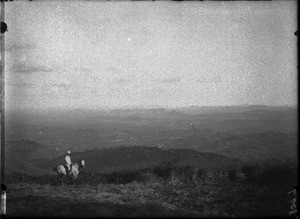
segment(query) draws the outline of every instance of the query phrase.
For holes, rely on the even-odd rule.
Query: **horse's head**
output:
[[[85,161],[83,160],[80,161],[80,166],[84,168],[85,168]]]

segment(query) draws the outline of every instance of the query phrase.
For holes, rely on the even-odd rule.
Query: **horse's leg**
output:
[[[56,180],[59,181],[61,179],[61,175],[59,174],[58,173]]]
[[[63,176],[62,174],[60,179],[62,179],[60,181],[62,187],[64,184],[64,174]]]
[[[72,180],[73,181],[73,185],[75,185],[75,179],[76,181],[75,175],[73,175]]]
[[[73,174],[72,178],[72,182],[74,187],[76,178]]]
[[[59,180],[59,175],[57,175],[55,183],[56,186],[57,184],[57,183]]]
[[[63,184],[63,175],[60,175],[60,181],[62,187]]]

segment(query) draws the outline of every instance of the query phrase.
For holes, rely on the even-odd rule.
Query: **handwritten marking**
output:
[[[295,197],[291,200],[290,201],[291,205],[290,209],[292,210],[289,211],[289,215],[296,214],[297,212],[297,197],[296,199],[297,195],[296,197],[297,192],[296,189],[294,189],[289,192],[287,193],[289,194],[293,194]]]

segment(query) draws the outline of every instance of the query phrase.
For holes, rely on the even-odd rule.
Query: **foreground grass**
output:
[[[29,216],[33,217],[37,216],[48,217],[111,217],[154,217],[169,216],[176,217],[185,216],[194,217],[198,216],[197,212],[189,212],[182,209],[177,209],[170,203],[165,202],[162,194],[157,191],[159,185],[155,184],[145,185],[141,183],[131,183],[124,185],[116,185],[112,184],[95,186],[62,186],[40,185],[24,183],[9,184],[10,190],[8,193],[7,208],[7,212],[8,216]]]
[[[297,167],[292,162],[280,163],[268,163],[261,165],[247,165],[236,167],[213,169],[199,169],[189,166],[182,166],[162,165],[151,169],[128,172],[114,173],[107,176],[83,174],[76,184],[55,185],[48,176],[44,178],[20,177],[21,181],[11,180],[8,186],[7,211],[10,216],[38,216],[95,217],[109,216],[126,217],[160,217],[164,216],[207,217],[244,217],[273,216],[284,217],[289,216],[291,195],[287,193],[292,190],[297,183],[296,179]]]

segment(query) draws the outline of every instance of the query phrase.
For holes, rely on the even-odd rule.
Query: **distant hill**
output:
[[[99,173],[107,173],[119,170],[130,170],[143,168],[158,165],[164,162],[171,162],[177,164],[189,164],[204,167],[217,166],[225,164],[229,164],[237,162],[239,160],[226,157],[226,156],[209,153],[203,153],[188,149],[175,149],[165,150],[155,147],[133,146],[125,147],[89,150],[82,152],[73,152],[71,157],[74,163],[81,159],[85,159],[86,167],[85,171]],[[23,173],[36,175],[45,174],[55,174],[49,170],[58,165],[65,163],[64,156],[53,150],[34,141],[23,139],[19,141],[10,141],[6,143],[5,165],[6,173],[18,172]]]
[[[237,105],[235,106],[197,106],[183,107],[175,109],[175,110],[183,113],[192,114],[200,114],[221,113],[239,113],[253,111],[261,111],[259,110],[266,111],[280,111],[293,110],[297,110],[293,107],[285,106],[277,106],[257,105]]]
[[[203,157],[203,153],[214,153],[209,156],[213,161],[216,154],[225,156],[245,160],[274,158],[279,159],[284,159],[288,157],[295,157],[297,148],[297,109],[292,107],[284,107],[241,105],[243,106],[197,106],[169,109],[158,108],[154,109],[148,109],[138,108],[134,109],[98,110],[86,110],[82,109],[45,111],[41,112],[17,110],[6,114],[7,163],[7,167],[11,169],[17,169],[22,166],[23,161],[28,168],[41,168],[41,163],[48,162],[51,166],[65,162],[60,153],[52,150],[57,148],[64,153],[66,150],[79,151],[86,151],[79,154],[73,152],[74,160],[81,156],[87,157],[94,166],[99,166],[99,170],[111,170],[115,168],[133,168],[158,162],[165,159],[183,159],[185,155],[178,155],[182,153],[174,149],[182,149],[192,151],[190,156],[185,156],[185,160],[191,160],[193,153],[202,153],[199,157]],[[140,147],[136,150],[131,148],[132,144],[153,147],[154,150]],[[106,148],[108,149],[89,151],[96,148]],[[18,140],[23,137],[34,141],[24,140]],[[119,147],[125,147],[124,151]],[[212,163],[208,159],[207,163]]]
[[[46,146],[36,142],[25,139],[21,139],[20,141],[10,141],[6,142],[6,146],[7,154],[14,156],[19,156],[26,160],[37,161],[45,159],[51,159],[58,155],[59,154],[55,150],[51,149]]]
[[[178,119],[196,119],[194,118],[210,119],[286,119],[293,120],[297,115],[297,111],[296,107],[275,106],[255,105],[240,105],[238,106],[194,106],[168,109],[160,108],[146,109],[142,108],[126,109],[100,110],[77,109],[69,110],[47,110],[43,111],[27,110],[20,110],[8,111],[6,114],[6,123],[10,125],[16,124],[17,125],[24,124],[22,125],[36,124],[40,125],[45,123],[56,126],[76,124],[88,124],[90,125],[108,120],[119,122],[121,118],[127,121],[139,122],[146,118],[152,119],[153,118],[165,119],[169,118]]]
[[[297,151],[295,135],[273,132],[254,133],[232,134],[231,133],[210,133],[210,135],[201,136],[201,133],[193,133],[187,136],[174,139],[167,141],[159,147],[131,146],[127,147],[123,146],[114,148],[87,150],[82,152],[73,152],[71,157],[74,163],[84,158],[86,164],[86,171],[97,173],[108,173],[119,170],[130,170],[144,168],[157,165],[163,162],[171,162],[175,164],[188,164],[201,167],[210,167],[228,165],[233,165],[237,162],[243,161],[251,161],[269,159],[274,159],[283,160],[287,158],[296,158]],[[27,140],[16,141],[8,142],[7,146],[6,161],[6,168],[7,172],[18,172],[32,174],[40,174],[49,173],[50,169],[56,166],[64,163],[64,156],[36,142]]]
[[[10,141],[6,142],[6,146],[5,161],[6,165],[5,168],[7,172],[14,172],[12,171],[27,173],[32,173],[41,174],[46,172],[38,167],[38,163],[46,161],[58,156],[57,152],[45,146],[34,141],[23,139],[19,141]]]
[[[209,133],[202,134],[192,133],[187,136],[164,141],[164,148],[172,149],[179,148],[186,148],[201,151],[225,155],[229,157],[245,160],[253,160],[274,159],[283,160],[287,158],[297,158],[297,140],[295,135],[281,132],[267,131],[269,132],[247,133],[241,133],[241,134],[229,132],[215,133],[207,134]]]

